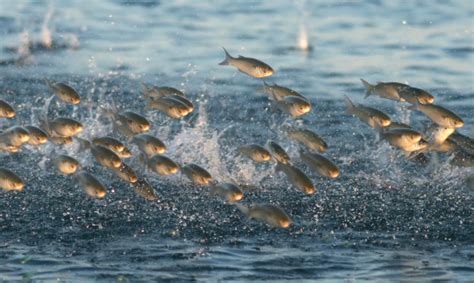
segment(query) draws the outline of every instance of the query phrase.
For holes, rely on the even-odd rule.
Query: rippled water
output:
[[[380,108],[397,120],[410,122],[422,130],[429,120],[400,104],[374,97],[363,100],[364,90],[359,80],[405,82],[427,90],[436,96],[436,102],[453,110],[465,120],[462,134],[474,136],[474,83],[473,4],[469,1],[227,1],[53,1],[49,3],[10,0],[0,2],[0,97],[12,103],[18,111],[17,119],[0,121],[2,128],[15,124],[35,124],[51,94],[43,82],[44,77],[70,83],[84,97],[80,108],[52,102],[48,114],[52,117],[64,115],[83,121],[88,128],[81,137],[112,134],[112,127],[97,108],[114,100],[120,108],[144,113],[154,124],[152,131],[168,145],[169,156],[181,162],[193,162],[205,166],[218,180],[248,183],[244,203],[267,202],[279,204],[296,222],[287,230],[277,230],[247,219],[235,208],[208,194],[207,188],[192,185],[181,176],[157,177],[148,172],[134,158],[131,164],[147,177],[158,193],[160,199],[150,203],[134,193],[132,188],[92,162],[89,154],[76,152],[77,146],[59,147],[50,144],[39,149],[27,148],[17,154],[0,154],[1,167],[10,167],[27,181],[27,187],[22,193],[0,192],[0,280],[134,281],[141,280],[322,279],[419,281],[436,280],[469,281],[474,275],[474,257],[473,188],[466,185],[466,178],[474,173],[472,169],[450,166],[450,155],[437,154],[428,165],[409,161],[375,137],[374,131],[344,112],[343,96],[348,95],[355,101]],[[269,138],[281,143],[295,159],[299,147],[285,137],[283,128],[301,124],[319,133],[329,144],[328,155],[341,167],[342,175],[334,180],[322,179],[303,167],[315,182],[318,192],[312,196],[304,196],[292,188],[283,176],[274,173],[273,164],[255,165],[237,156],[234,149],[245,143],[265,143]],[[259,58],[273,66],[277,74],[266,80],[295,89],[310,98],[314,108],[311,114],[295,120],[273,110],[264,94],[255,92],[262,83],[231,68],[217,65],[224,57],[221,47],[226,47],[230,53]],[[140,90],[140,82],[174,86],[184,91],[197,105],[195,113],[181,121],[173,121],[153,111],[145,112]],[[51,166],[48,158],[56,152],[67,152],[77,157],[107,185],[109,193],[104,200],[88,199],[71,178],[59,175]],[[307,30],[310,51],[298,50],[300,30]]]

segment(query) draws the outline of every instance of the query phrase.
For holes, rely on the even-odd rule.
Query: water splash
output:
[[[53,44],[52,34],[51,31],[48,26],[54,12],[54,7],[51,1],[50,3],[47,14],[45,16],[44,21],[42,26],[41,35],[42,44],[47,48],[52,48]]]
[[[302,22],[300,25],[300,29],[298,39],[298,48],[304,51],[308,51],[310,48],[308,40],[308,36],[306,28],[304,24]]]

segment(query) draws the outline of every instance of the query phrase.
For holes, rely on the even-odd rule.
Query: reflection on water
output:
[[[2,128],[17,124],[38,123],[38,118],[47,108],[49,117],[63,115],[80,120],[85,124],[84,138],[113,133],[111,124],[98,109],[114,101],[121,110],[129,109],[143,114],[153,122],[152,133],[164,141],[170,150],[166,154],[182,163],[191,162],[204,166],[220,181],[244,183],[245,203],[271,202],[280,206],[292,216],[295,224],[287,230],[276,230],[254,221],[246,220],[236,208],[210,195],[206,188],[192,185],[179,175],[159,177],[147,171],[136,157],[129,163],[148,179],[159,195],[159,200],[150,202],[136,195],[131,187],[94,163],[89,155],[77,153],[77,146],[28,148],[15,155],[0,154],[1,166],[12,168],[26,180],[25,193],[0,193],[0,280],[101,280],[105,281],[170,280],[354,279],[365,280],[468,280],[472,275],[473,246],[472,169],[450,166],[451,155],[441,153],[431,156],[427,165],[409,161],[377,138],[373,130],[346,114],[342,97],[347,95],[356,102],[382,109],[396,121],[409,122],[419,129],[426,127],[428,119],[402,105],[375,97],[363,99],[364,89],[359,80],[404,82],[428,90],[440,104],[453,110],[463,118],[466,126],[458,131],[473,137],[474,113],[472,23],[473,6],[467,1],[408,3],[401,1],[340,1],[250,2],[144,1],[99,1],[92,3],[52,1],[47,5],[31,1],[1,1],[0,6],[0,98],[11,102],[19,112],[15,120],[1,120]],[[341,168],[341,176],[333,181],[309,174],[317,189],[315,196],[302,196],[290,186],[282,175],[274,173],[274,164],[255,164],[237,155],[236,148],[245,143],[264,143],[271,139],[282,145],[295,159],[300,146],[287,138],[285,128],[303,125],[315,131],[329,143],[327,154]],[[294,120],[273,109],[266,95],[256,91],[262,82],[216,64],[222,60],[222,47],[268,62],[277,72],[266,81],[295,89],[310,99],[314,108],[311,114]],[[144,111],[145,102],[140,92],[142,82],[175,87],[185,92],[194,103],[196,112],[181,121],[173,121],[154,111]],[[48,158],[55,153],[71,153],[103,180],[110,192],[104,200],[89,200],[67,176],[57,175]],[[54,100],[45,108],[52,95],[42,80],[46,78],[70,83],[84,97],[81,106],[66,106]]]

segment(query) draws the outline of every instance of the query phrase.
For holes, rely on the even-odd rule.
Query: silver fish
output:
[[[270,141],[267,142],[266,146],[269,151],[276,161],[285,164],[290,164],[290,158],[286,151],[278,144],[277,143],[270,140]]]
[[[158,199],[158,197],[155,191],[152,187],[146,180],[142,179],[134,183],[135,191],[138,195],[149,201],[153,201]]]
[[[247,57],[239,56],[235,58],[230,55],[224,47],[225,57],[224,61],[218,64],[221,65],[230,65],[236,67],[239,71],[248,75],[255,78],[262,78],[267,77],[273,75],[274,71],[269,65],[263,62],[256,59]]]
[[[69,175],[75,173],[80,167],[80,162],[78,161],[74,158],[70,156],[66,155],[60,155],[54,158],[53,157],[53,162],[60,172],[66,175]]]
[[[217,184],[212,184],[211,187],[210,192],[212,195],[216,195],[226,200],[227,202],[232,203],[240,201],[244,196],[243,192],[240,189],[237,185],[230,183],[219,183]]]
[[[380,132],[381,137],[389,142],[393,146],[400,148],[405,151],[410,152],[408,151],[413,151],[413,145],[417,144],[422,138],[422,134],[414,130],[410,129],[398,128],[400,129],[391,129],[387,131]]]
[[[14,109],[10,104],[5,101],[0,99],[0,118],[14,118],[16,115],[16,113]]]
[[[306,114],[311,111],[311,104],[304,98],[303,98],[296,96],[289,96],[285,97],[281,100],[275,100],[275,104],[278,109],[283,112],[292,116],[293,117],[299,117]]]
[[[117,153],[119,153],[125,150],[126,148],[124,144],[120,141],[112,137],[105,136],[103,137],[97,137],[92,139],[92,143],[97,144],[95,145],[100,145],[104,146]]]
[[[25,185],[21,178],[15,174],[15,173],[8,169],[0,167],[0,188],[4,190],[10,191],[14,190],[15,191],[23,191]]]
[[[177,89],[172,87],[157,87],[153,86],[151,87],[144,83],[142,83],[142,88],[145,99],[158,98],[171,95],[176,95],[184,97],[184,93]]]
[[[46,132],[39,128],[31,125],[29,125],[24,127],[29,133],[30,139],[29,137],[28,143],[31,145],[40,145],[46,143],[48,140],[48,136]]]
[[[309,167],[316,172],[323,176],[330,178],[337,178],[340,174],[340,170],[332,161],[325,157],[319,154],[300,151],[300,157],[303,162]]]
[[[316,190],[311,180],[299,169],[291,165],[286,164],[278,163],[276,167],[275,168],[276,172],[280,171],[284,173],[293,185],[299,190],[304,193],[308,195],[315,193]]]
[[[345,100],[347,108],[347,113],[350,115],[354,115],[360,119],[363,122],[367,124],[372,128],[379,127],[383,128],[388,126],[391,124],[391,120],[389,116],[381,111],[377,110],[377,109],[361,105],[356,105],[345,95]]]
[[[443,127],[450,128],[458,128],[463,127],[464,123],[462,119],[454,113],[447,109],[438,105],[430,104],[415,104],[409,108],[413,110],[418,110],[425,114],[428,117],[435,123]]]
[[[164,176],[174,174],[178,172],[179,171],[179,167],[174,161],[167,157],[163,155],[156,154],[149,158],[145,158],[144,161],[149,169],[158,174]]]
[[[185,166],[181,167],[181,171],[188,179],[197,184],[202,185],[207,185],[212,181],[212,177],[210,173],[208,171],[201,167],[195,164],[186,164]]]
[[[107,191],[105,187],[96,177],[89,173],[85,171],[81,171],[81,172],[75,174],[74,177],[82,187],[86,194],[91,197],[98,198],[102,198],[106,196],[107,192]]]
[[[311,150],[314,151],[324,152],[327,150],[328,146],[327,144],[320,136],[313,132],[309,130],[305,129],[291,129],[293,130],[288,130],[287,133],[289,138],[302,143]]]
[[[193,110],[192,106],[191,108],[186,104],[181,101],[181,99],[177,99],[178,96],[174,97],[170,96],[166,96],[158,99],[153,99],[148,101],[147,108],[151,109],[155,109],[161,112],[171,118],[179,119],[189,114]]]
[[[58,82],[56,82],[45,79],[45,81],[48,86],[55,94],[61,101],[75,105],[80,103],[81,100],[79,94],[70,86],[66,84]]]
[[[255,219],[264,222],[270,226],[278,228],[288,228],[292,223],[291,219],[282,209],[275,205],[271,204],[254,204],[248,207],[240,204],[235,204],[240,211],[246,215],[249,219]]]
[[[128,165],[124,163],[122,163],[122,165],[118,168],[113,168],[113,171],[115,174],[116,175],[123,180],[128,182],[132,184],[136,183],[138,180],[138,178],[134,170]]]
[[[243,155],[251,159],[256,162],[265,162],[271,160],[271,154],[263,147],[259,145],[255,144],[250,144],[248,145],[242,146],[238,148],[238,152]]]
[[[137,145],[139,149],[143,152],[148,156],[152,156],[156,154],[161,154],[165,153],[167,149],[164,143],[159,139],[151,135],[147,134],[140,134],[135,136],[134,136],[132,140],[131,141]]]
[[[406,101],[401,97],[399,93],[400,89],[404,88],[409,86],[404,84],[399,83],[391,82],[386,83],[380,82],[374,85],[373,85],[362,79],[360,79],[366,89],[366,91],[365,98],[366,98],[372,94],[375,94],[383,98],[384,98],[396,101]]]
[[[0,133],[0,143],[7,145],[11,145],[15,147],[19,147],[28,142],[30,138],[30,134],[25,128],[18,126],[13,126]]]
[[[307,100],[306,98],[297,92],[288,88],[280,86],[276,84],[271,85],[267,84],[264,80],[264,87],[263,87],[257,90],[272,95],[273,98],[278,101],[284,99],[285,97],[292,96],[296,96]]]

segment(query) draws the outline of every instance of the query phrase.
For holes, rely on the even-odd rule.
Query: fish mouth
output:
[[[82,125],[80,125],[76,127],[75,132],[76,134],[82,132],[84,128]]]
[[[15,190],[22,191],[24,187],[24,184],[22,183],[16,183],[14,186]]]
[[[315,193],[315,189],[312,187],[308,187],[306,188],[305,189],[305,194],[310,195]]]
[[[118,168],[121,167],[122,163],[121,161],[114,161],[113,160],[112,165],[114,168]]]
[[[387,127],[391,124],[391,120],[382,120],[381,123],[383,127]]]
[[[174,174],[178,172],[178,168],[176,167],[174,167],[169,170],[170,174]]]
[[[233,195],[233,202],[235,202],[239,201],[243,199],[243,194],[241,193],[237,193]]]
[[[464,122],[462,121],[456,121],[455,124],[455,128],[459,128],[464,126]]]
[[[123,152],[125,148],[123,145],[119,145],[115,147],[115,150],[118,152]]]
[[[81,102],[80,99],[72,99],[71,102],[73,105],[76,105],[80,103]]]
[[[149,131],[150,127],[150,125],[143,125],[141,126],[140,127],[143,132]]]
[[[6,114],[6,118],[13,118],[17,115],[16,114],[15,112],[9,112],[7,113]]]
[[[282,220],[280,221],[279,222],[280,226],[283,228],[288,228],[290,226],[291,222],[292,221],[286,220]]]
[[[41,137],[43,138],[38,138],[37,141],[39,144],[43,144],[47,142],[49,140],[47,138]]]
[[[132,184],[137,182],[138,180],[139,179],[135,176],[130,176],[129,179],[130,183],[132,183]]]
[[[98,191],[97,190],[96,195],[98,198],[102,198],[106,196],[106,191]]]
[[[340,175],[340,171],[338,170],[332,170],[334,171],[330,171],[330,177],[332,178],[336,178]]]

